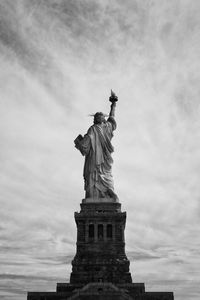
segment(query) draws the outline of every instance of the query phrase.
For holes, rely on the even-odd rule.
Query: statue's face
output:
[[[100,124],[104,122],[105,122],[105,118],[103,114],[101,113],[96,113],[94,116],[94,124]]]

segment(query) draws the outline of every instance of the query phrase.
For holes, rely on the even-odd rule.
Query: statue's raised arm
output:
[[[85,157],[84,172],[83,176],[84,176],[85,189],[86,195],[85,194],[86,199],[90,199],[92,201],[117,201],[117,196],[114,191],[113,179],[111,174],[113,160],[111,154],[114,150],[114,149],[111,143],[111,140],[113,136],[113,132],[117,126],[115,118],[115,113],[116,103],[118,99],[111,89],[111,95],[109,99],[111,102],[111,106],[109,116],[107,120],[106,119],[107,115],[101,112],[98,112],[93,115],[94,117],[93,125],[89,128],[87,133],[83,136],[79,135],[75,140],[75,146]]]
[[[117,126],[115,118],[115,115],[116,103],[118,100],[118,98],[112,90],[111,91],[111,97],[110,95],[109,100],[111,103],[109,117],[107,121],[110,121],[112,123],[113,129],[114,130],[115,130]]]

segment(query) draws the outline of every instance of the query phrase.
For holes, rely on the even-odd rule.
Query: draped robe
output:
[[[114,149],[111,143],[111,140],[113,136],[113,132],[116,128],[116,122],[113,117],[109,117],[105,123],[97,124],[92,125],[88,130],[87,134],[82,139],[77,147],[85,157],[84,171],[83,173],[85,186],[84,186],[86,193],[86,198],[106,198],[104,197],[118,198],[114,192],[114,187],[112,173],[111,174],[113,160],[111,154],[114,150]]]

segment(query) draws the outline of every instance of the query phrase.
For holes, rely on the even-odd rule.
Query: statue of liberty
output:
[[[85,157],[84,171],[83,174],[84,180],[85,198],[91,198],[95,199],[106,198],[110,198],[117,202],[118,198],[114,191],[114,187],[112,173],[112,166],[113,160],[111,155],[114,149],[111,143],[111,140],[113,136],[113,132],[117,126],[115,119],[115,114],[116,102],[118,101],[118,97],[111,91],[111,95],[109,99],[111,102],[111,106],[109,116],[108,116],[101,112],[94,113],[94,123],[88,130],[84,137],[80,135],[75,139],[75,146]],[[106,117],[108,117],[106,121]]]

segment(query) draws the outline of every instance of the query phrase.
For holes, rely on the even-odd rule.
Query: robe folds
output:
[[[97,124],[92,125],[88,130],[87,134],[85,135],[79,143],[78,148],[85,157],[84,171],[83,172],[85,186],[84,186],[86,193],[86,198],[103,198],[107,197],[116,198],[114,191],[114,187],[112,173],[112,166],[113,160],[111,155],[114,149],[111,143],[111,140],[113,136],[113,132],[116,128],[116,122],[113,117],[109,117],[105,123]]]

